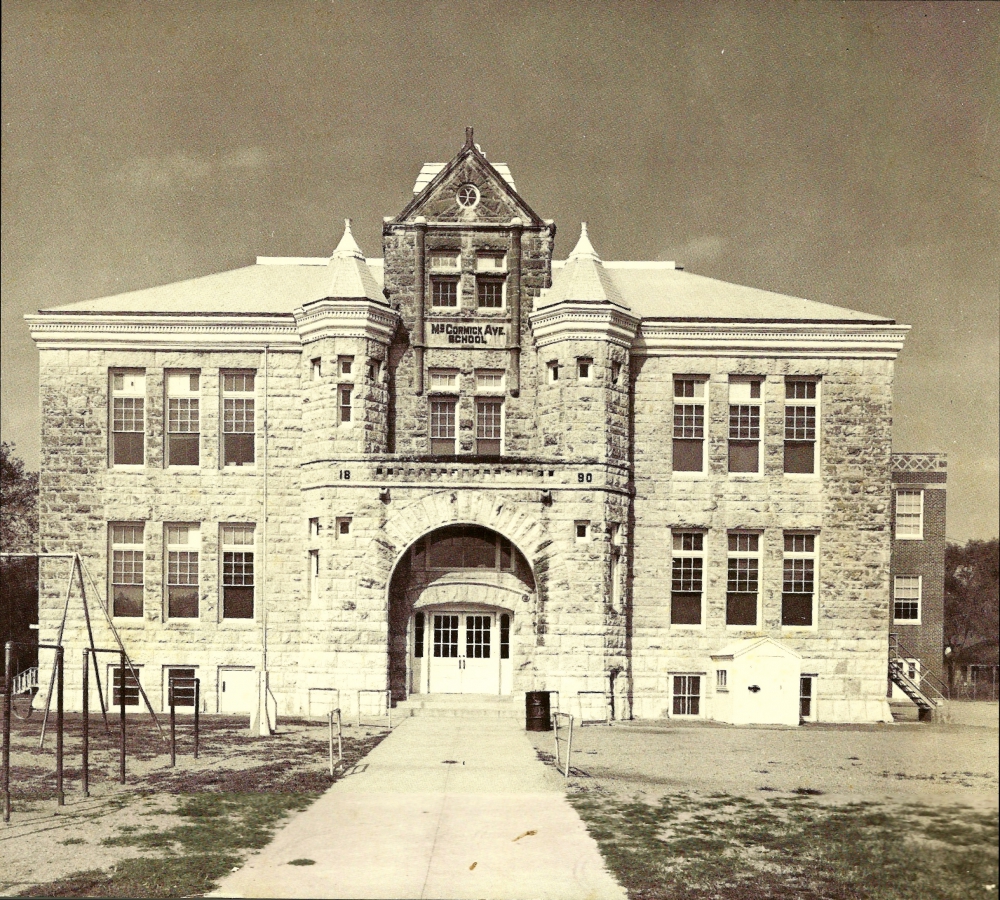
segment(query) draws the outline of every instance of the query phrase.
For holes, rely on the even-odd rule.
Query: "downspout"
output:
[[[424,392],[425,310],[425,238],[427,227],[427,220],[421,215],[415,221],[415,293],[416,305],[414,327],[415,378],[415,392],[418,396]]]
[[[268,713],[268,704],[269,686],[268,679],[267,608],[268,586],[267,582],[268,568],[268,536],[269,498],[268,485],[269,453],[269,407],[268,403],[269,345],[265,344],[263,350],[263,369],[264,373],[263,386],[263,469],[262,528],[261,583],[262,587],[261,606],[261,651],[262,655],[260,703],[261,727],[266,727],[269,732],[274,729]]]

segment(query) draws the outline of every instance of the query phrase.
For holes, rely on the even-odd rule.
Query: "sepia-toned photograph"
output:
[[[179,2],[7,0],[2,9],[2,368],[0,378],[0,621],[2,713],[0,896],[78,898],[384,898],[390,900],[982,900],[998,897],[1000,450],[1000,5],[980,2],[693,2],[266,0]]]

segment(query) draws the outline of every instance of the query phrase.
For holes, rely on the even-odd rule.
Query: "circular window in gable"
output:
[[[477,187],[472,184],[468,183],[460,186],[456,194],[456,199],[459,205],[464,208],[473,208],[478,204],[480,197],[480,193]]]

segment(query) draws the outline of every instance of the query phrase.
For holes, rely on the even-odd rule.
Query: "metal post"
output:
[[[338,724],[338,762],[343,762],[342,736],[342,715],[339,706],[336,711]]]
[[[6,642],[5,647],[5,676],[3,688],[3,735],[2,768],[4,799],[4,822],[9,823],[11,815],[10,770],[10,730],[12,691],[12,662],[11,658],[12,648],[11,642]]]
[[[89,681],[90,655],[88,649],[83,650],[83,677],[82,738],[82,757],[81,788],[85,797],[89,797]]]
[[[195,678],[194,683],[194,759],[197,759],[199,754],[199,719],[200,697],[200,679]]]
[[[119,697],[120,715],[120,747],[119,780],[121,784],[125,784],[126,778],[126,683],[125,652],[121,650],[119,671],[120,681],[120,693]]]
[[[332,710],[328,713],[329,729],[329,762],[330,776],[333,777],[334,773],[333,742],[333,722],[334,714]]]
[[[174,695],[174,687],[173,682],[169,682],[168,687],[170,710],[170,767],[176,766],[176,707]]]
[[[565,773],[565,777],[569,777],[570,770],[572,746],[573,728],[573,719],[570,715],[569,722],[569,731],[567,748],[567,752]]]
[[[56,651],[57,681],[57,741],[56,745],[57,767],[57,788],[58,806],[63,807],[65,803],[63,779],[64,733],[64,649],[60,646]]]
[[[392,728],[391,711],[391,690],[387,691],[386,692],[387,711],[388,721],[388,728],[391,732]]]
[[[558,715],[554,713],[551,715],[552,719],[553,731],[555,746],[555,759],[557,770],[560,765],[560,759],[559,736],[558,732],[559,724]]]

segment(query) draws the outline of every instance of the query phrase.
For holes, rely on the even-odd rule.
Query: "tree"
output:
[[[998,586],[1000,582],[1000,539],[986,540],[970,540],[965,546],[949,543],[946,548],[945,559],[945,642],[957,654],[966,648],[989,641],[995,644],[1000,642],[1000,610],[998,606]]]
[[[0,552],[37,552],[38,534],[38,474],[27,471],[24,462],[14,454],[15,445],[0,441]]]
[[[0,552],[13,553],[36,553],[38,549],[38,474],[27,471],[23,461],[15,455],[13,445],[0,441]],[[28,626],[38,621],[38,561],[36,557],[24,558],[0,558],[0,644],[12,640],[33,645],[38,637]],[[15,670],[37,663],[37,652],[19,648],[15,656]]]

